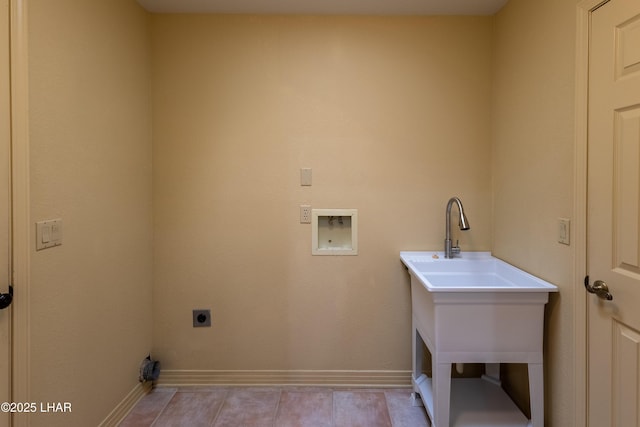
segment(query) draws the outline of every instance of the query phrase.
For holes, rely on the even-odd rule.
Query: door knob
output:
[[[0,310],[7,308],[11,304],[13,296],[13,288],[10,284],[9,288],[9,292],[7,293],[0,293]]]
[[[600,280],[596,280],[593,285],[589,284],[589,276],[586,276],[584,282],[585,288],[589,293],[596,294],[599,298],[610,301],[613,300],[613,296],[609,291],[609,289],[607,285],[604,281]]]

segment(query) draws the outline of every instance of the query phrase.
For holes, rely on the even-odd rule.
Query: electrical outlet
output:
[[[209,309],[193,309],[193,327],[211,327],[211,314]]]
[[[307,223],[311,223],[312,210],[310,205],[300,205],[300,223],[306,224]]]

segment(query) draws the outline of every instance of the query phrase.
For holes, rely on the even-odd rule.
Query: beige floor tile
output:
[[[153,425],[153,427],[182,427],[186,426],[193,427],[209,427],[218,413],[222,405],[227,394],[227,390],[221,388],[221,390],[202,392],[204,391],[187,391],[189,392],[178,391],[174,396]]]
[[[410,400],[411,389],[368,389],[338,390],[320,387],[223,387],[209,386],[203,387],[159,388],[143,398],[119,426],[124,427],[164,427],[169,426],[214,427],[431,427],[423,407],[412,407]]]
[[[140,400],[127,416],[119,425],[121,427],[146,427],[151,426],[154,421],[162,411],[175,394],[176,389],[171,389],[165,388],[163,389],[155,389]]]
[[[334,427],[392,427],[387,408],[384,392],[376,391],[336,391],[334,394]]]
[[[231,389],[214,423],[214,427],[273,427],[281,391],[273,388],[239,388],[237,389]]]
[[[430,425],[427,419],[424,407],[420,406],[412,406],[410,398],[412,391],[411,389],[402,389],[400,390],[391,390],[385,391],[385,395],[389,412],[393,427],[429,427]]]
[[[275,422],[276,427],[332,427],[333,397],[333,392],[330,390],[319,391],[315,390],[303,391],[285,390],[282,393],[279,404],[277,417]]]

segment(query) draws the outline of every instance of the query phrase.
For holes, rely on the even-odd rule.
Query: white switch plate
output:
[[[310,168],[301,168],[300,171],[300,185],[303,186],[311,186],[312,184],[312,169]]]
[[[558,218],[558,242],[562,244],[569,245],[570,243],[570,219],[564,218]]]
[[[51,220],[41,221],[36,223],[36,250],[40,250],[61,245],[62,243],[62,219],[55,219]]]

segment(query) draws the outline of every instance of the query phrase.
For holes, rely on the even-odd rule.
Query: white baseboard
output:
[[[411,371],[394,371],[320,370],[204,370],[163,370],[156,385],[165,387],[176,386],[315,386],[347,388],[402,388],[411,386]]]
[[[111,412],[99,425],[99,427],[116,427],[126,416],[129,412],[139,401],[141,399],[151,391],[152,387],[152,382],[138,383],[128,394]]]

